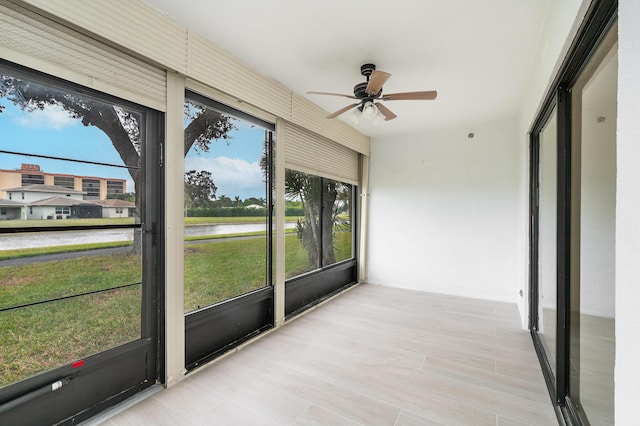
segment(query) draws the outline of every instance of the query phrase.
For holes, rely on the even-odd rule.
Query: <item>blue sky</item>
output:
[[[1,97],[0,102],[5,108],[0,115],[0,149],[9,151],[39,154],[119,165],[123,163],[108,137],[100,130],[94,127],[84,127],[79,120],[70,119],[65,111],[54,107],[48,107],[44,111],[24,112],[7,100]],[[192,151],[185,159],[185,169],[207,170],[213,173],[214,182],[218,188],[217,196],[226,195],[231,198],[239,195],[242,200],[251,197],[265,197],[265,192],[262,174],[259,164],[262,153],[264,137],[264,130],[239,120],[235,122],[239,130],[234,130],[229,145],[224,141],[213,141],[209,153],[196,153]],[[127,191],[134,191],[133,182],[126,169],[14,155],[0,154],[0,169],[19,169],[22,163],[38,164],[44,172],[123,179],[127,180]]]
[[[237,196],[244,200],[249,197],[265,198],[265,189],[264,178],[260,163],[264,147],[265,130],[241,120],[235,120],[235,125],[238,129],[231,132],[232,139],[228,142],[223,140],[212,141],[209,152],[196,152],[192,149],[185,158],[185,171],[192,170],[206,170],[212,173],[213,180],[218,189],[217,196],[225,195],[232,199]]]

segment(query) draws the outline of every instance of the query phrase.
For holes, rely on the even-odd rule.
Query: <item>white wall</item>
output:
[[[515,119],[465,128],[445,129],[426,133],[377,138],[372,141],[369,198],[370,205],[368,282],[411,289],[479,298],[515,302],[513,289],[516,273],[517,180],[519,165]],[[470,131],[475,133],[473,140],[466,137]]]
[[[619,51],[617,146],[616,240],[616,331],[615,408],[616,424],[623,425],[637,424],[637,406],[640,399],[640,386],[638,362],[640,358],[640,310],[638,306],[640,299],[640,127],[640,28],[640,3],[636,0],[619,0]]]

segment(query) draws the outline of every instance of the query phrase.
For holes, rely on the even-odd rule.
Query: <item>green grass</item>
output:
[[[6,250],[0,251],[0,260],[5,260],[10,259],[61,253],[74,252],[88,250],[93,250],[105,248],[109,248],[130,246],[132,243],[129,241],[123,241],[119,242],[114,242],[96,243],[71,245],[48,247],[22,249]]]
[[[38,373],[113,347],[140,337],[140,284],[129,288],[119,289],[0,312],[0,387]],[[87,256],[63,261],[35,263],[22,266],[0,267],[0,309],[68,296],[140,282],[140,257],[136,255],[119,254],[115,255]]]
[[[140,286],[136,286],[0,312],[0,387],[121,344],[139,338],[141,321]],[[104,256],[98,253],[67,260],[32,263],[26,265],[0,267],[0,309],[135,283],[141,281],[141,258],[128,252]],[[184,307],[187,312],[237,296],[262,287],[266,284],[266,238],[251,238],[236,240],[220,240],[189,244],[185,248],[185,278]],[[310,270],[306,253],[295,234],[287,234],[285,242],[285,266],[287,278]],[[351,257],[351,233],[336,233],[335,252],[338,261]]]
[[[253,239],[212,242],[189,245],[185,249],[185,276],[184,304],[185,312],[189,312],[251,291],[265,286],[267,281],[266,276],[266,238],[253,238]]]

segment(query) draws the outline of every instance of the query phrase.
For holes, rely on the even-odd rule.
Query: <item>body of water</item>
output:
[[[0,250],[9,250],[45,247],[120,241],[132,241],[135,229],[100,229],[98,230],[82,230],[58,232],[44,232],[0,235]],[[185,227],[185,236],[199,236],[233,234],[264,231],[267,224],[217,224],[215,225],[194,225]],[[286,223],[285,228],[295,228],[295,223]]]

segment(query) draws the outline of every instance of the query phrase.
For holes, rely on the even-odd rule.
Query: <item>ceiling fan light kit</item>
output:
[[[378,111],[377,107],[371,101],[367,101],[363,106],[362,114],[367,117],[372,118],[376,115],[377,115]]]
[[[435,100],[437,96],[437,91],[429,91],[407,92],[382,95],[382,87],[391,76],[391,74],[376,70],[375,64],[365,64],[361,66],[361,74],[366,77],[367,81],[355,85],[353,90],[354,96],[335,93],[323,92],[306,92],[309,94],[315,94],[344,97],[349,99],[353,99],[358,101],[339,110],[327,116],[330,120],[354,108],[354,109],[349,119],[357,125],[362,115],[373,120],[374,124],[380,121],[383,116],[385,121],[390,121],[397,117],[394,113],[379,101],[404,100]]]

